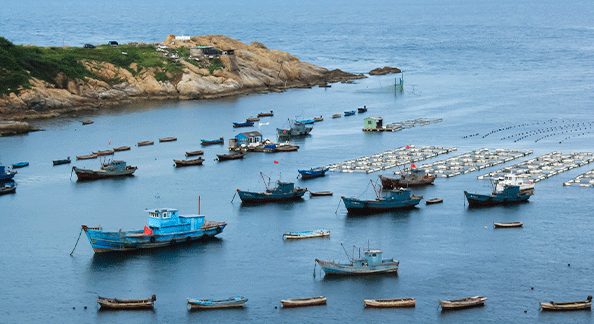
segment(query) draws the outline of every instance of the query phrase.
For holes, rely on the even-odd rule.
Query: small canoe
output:
[[[154,143],[154,141],[140,141],[142,142],[138,142],[137,144],[139,147],[142,146],[153,145]]]
[[[212,140],[207,140],[201,139],[201,145],[204,146],[219,144],[223,144],[224,142],[224,138],[222,137],[218,138],[220,139]]]
[[[499,223],[495,223],[495,222],[493,223],[495,228],[505,228],[518,227],[522,227],[523,225],[523,223],[521,222],[517,222]]]
[[[295,123],[298,124],[305,124],[307,125],[316,123],[315,122],[315,120],[311,119],[307,119],[309,120],[296,120]]]
[[[13,182],[8,185],[9,186],[0,187],[0,195],[3,195],[11,193],[15,193],[16,191],[16,184]]]
[[[152,297],[147,299],[121,299],[113,298],[97,297],[96,299],[98,303],[102,309],[121,309],[125,310],[136,309],[152,309],[154,306],[154,301],[156,300],[156,296],[152,294]]]
[[[367,307],[384,308],[407,308],[416,306],[416,300],[413,298],[400,298],[398,299],[363,299],[364,302]]]
[[[261,112],[256,116],[260,117],[271,117],[273,116],[273,112],[272,109],[269,113]]]
[[[97,158],[97,155],[95,154],[91,154],[89,155],[77,156],[77,160],[81,160],[92,159]]]
[[[592,300],[592,296],[588,296],[587,300],[583,301],[561,302],[555,302],[551,301],[548,303],[543,303],[539,302],[540,305],[543,311],[547,310],[548,311],[559,311],[580,310],[591,309]]]
[[[120,147],[116,147],[112,150],[114,150],[114,152],[118,152],[130,150],[131,149],[130,146],[122,146]]]
[[[188,303],[192,309],[213,309],[236,308],[243,307],[245,303],[249,300],[242,296],[235,296],[237,297],[232,297],[225,299],[217,299],[219,300],[211,299],[196,299],[188,298]]]
[[[97,156],[103,156],[112,155],[114,154],[114,150],[101,150],[97,151],[94,151],[93,154]]]
[[[303,307],[307,306],[326,305],[327,301],[327,298],[322,296],[318,296],[320,297],[313,297],[296,299],[292,299],[280,300],[284,308],[285,307]]]
[[[175,160],[174,158],[175,166],[178,167],[188,166],[201,165],[204,161],[204,159],[200,157],[198,159],[182,160]]]
[[[247,122],[251,122],[260,121],[260,118],[258,117],[249,117],[251,118],[247,118],[246,121]]]
[[[457,309],[467,308],[472,307],[483,305],[488,298],[479,296],[475,296],[473,297],[469,297],[460,299],[448,300],[443,301],[439,300],[442,310]]]
[[[168,142],[177,141],[177,138],[175,137],[167,137],[163,138],[161,138],[160,137],[159,142]]]
[[[355,115],[355,111],[353,110],[351,111],[346,111],[344,112],[344,116],[350,116]]]
[[[91,120],[85,120],[87,121],[82,121],[82,125],[87,125],[95,123]]]
[[[204,154],[204,151],[200,150],[196,151],[194,151],[186,152],[186,157],[202,155]]]
[[[432,198],[434,199],[430,199],[426,200],[426,205],[441,203],[443,203],[443,199],[441,198]]]
[[[70,157],[65,158],[67,159],[63,159],[53,160],[53,165],[56,165],[67,164],[71,163]]]
[[[233,126],[234,128],[243,127],[250,127],[254,126],[254,122],[250,122],[240,123],[233,122]]]
[[[232,160],[241,159],[245,156],[245,153],[241,152],[233,152],[235,153],[225,154],[216,154],[217,157],[219,162],[222,161]]]
[[[323,121],[323,117],[321,116],[317,117],[314,117],[313,121],[314,120],[316,122]]]
[[[332,118],[339,118],[343,115],[339,114],[334,114],[333,113]]]
[[[333,194],[333,192],[329,191],[311,192],[310,190],[310,197],[321,196],[332,196]]]
[[[29,162],[20,162],[12,164],[12,165],[13,170],[15,168],[20,168],[25,167],[29,165]]]
[[[322,237],[331,235],[329,230],[321,229],[317,229],[312,231],[294,232],[287,232],[283,234],[283,238],[288,239],[302,239],[307,238]]]

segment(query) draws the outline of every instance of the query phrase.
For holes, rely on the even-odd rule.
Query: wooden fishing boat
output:
[[[555,302],[551,301],[548,303],[543,303],[539,302],[540,306],[543,311],[561,311],[580,310],[591,309],[592,300],[592,296],[587,296],[587,300],[583,301],[561,302]]]
[[[333,113],[332,118],[339,118],[343,115],[339,114],[334,114]]]
[[[355,115],[356,112],[353,110],[351,111],[346,111],[344,112],[344,116],[350,116]]]
[[[167,137],[163,138],[161,138],[160,137],[159,142],[168,142],[177,141],[177,138],[175,137]]]
[[[152,309],[154,306],[154,301],[156,300],[156,296],[152,294],[151,298],[145,299],[127,299],[107,298],[98,296],[96,299],[98,304],[100,305],[101,309],[119,309],[123,310],[142,309]]]
[[[250,127],[254,126],[254,122],[250,122],[240,123],[233,122],[233,126],[234,128],[245,127]]]
[[[204,151],[200,150],[196,151],[194,151],[186,152],[186,157],[202,155],[204,154]]]
[[[427,199],[426,201],[426,205],[441,203],[443,203],[443,199],[441,198],[435,198],[431,199]]]
[[[232,152],[234,153],[224,154],[216,154],[217,157],[219,162],[224,161],[230,160],[243,159],[243,157],[247,154],[243,152]]]
[[[443,301],[439,300],[440,305],[442,310],[457,309],[467,308],[484,305],[485,301],[489,298],[478,296],[470,297],[460,299],[448,300]]]
[[[3,195],[16,192],[16,184],[13,182],[10,183],[2,187],[0,187],[0,195]]]
[[[198,299],[188,298],[188,303],[192,309],[213,309],[236,308],[243,307],[245,303],[249,300],[242,296],[235,296],[237,297],[232,297],[224,299]]]
[[[362,107],[357,108],[358,112],[359,113],[363,113],[368,111],[366,110],[368,110],[366,106]]]
[[[87,121],[82,121],[82,125],[87,125],[92,124],[95,122],[91,120],[85,120]]]
[[[133,251],[163,247],[211,238],[221,233],[226,226],[226,222],[222,222],[206,220],[204,215],[179,215],[178,210],[170,208],[162,208],[158,209],[150,209],[145,210],[148,214],[148,226],[144,226],[144,229],[128,231],[103,231],[101,226],[95,227],[81,225],[95,253],[120,252]]]
[[[287,232],[283,234],[283,238],[288,239],[302,239],[307,238],[322,237],[331,235],[329,230],[321,229],[317,229],[312,231],[294,232]]]
[[[329,191],[311,192],[310,190],[310,197],[321,196],[332,196],[333,194],[333,192]]]
[[[224,142],[224,138],[222,137],[218,138],[220,139],[212,140],[207,140],[201,139],[201,145],[204,146],[219,144],[223,144]]]
[[[326,305],[327,301],[327,298],[322,296],[317,296],[319,297],[310,297],[306,298],[292,299],[280,300],[283,306],[288,308],[291,307],[303,307],[307,306]]]
[[[76,173],[78,180],[92,180],[110,178],[130,176],[137,170],[137,166],[132,166],[126,165],[125,161],[118,160],[114,161],[111,161],[107,163],[103,163],[99,170],[92,169],[78,168],[75,166],[72,167],[72,171]]]
[[[140,141],[142,142],[138,142],[137,144],[139,147],[142,146],[153,145],[154,143],[154,141]]]
[[[302,180],[314,178],[319,177],[324,177],[326,172],[329,170],[329,167],[323,168],[325,167],[316,167],[318,168],[313,168],[309,170],[298,170]]]
[[[77,156],[77,160],[80,160],[93,159],[97,158],[97,155],[95,154],[88,154],[90,155]]]
[[[423,169],[412,168],[407,172],[403,173],[400,177],[390,177],[382,175],[378,175],[381,181],[383,189],[389,189],[403,187],[405,188],[410,187],[416,187],[430,185],[434,182],[437,177],[438,176],[429,174]]]
[[[16,168],[20,168],[25,167],[29,165],[29,162],[20,162],[12,164],[12,168],[14,169]]]
[[[130,146],[123,146],[119,147],[115,147],[114,150],[113,148],[114,152],[126,151],[131,149]]]
[[[271,117],[273,116],[273,112],[272,110],[268,113],[262,112],[258,113],[258,115],[256,116],[261,117]]]
[[[247,118],[246,121],[247,122],[251,122],[260,121],[260,118],[258,117],[249,117],[251,118]]]
[[[385,308],[411,308],[416,306],[416,300],[413,298],[401,298],[397,299],[363,299],[364,303],[365,303],[366,307]]]
[[[316,263],[320,265],[324,271],[326,275],[356,276],[359,275],[382,275],[397,274],[399,262],[392,258],[388,259],[383,259],[383,252],[380,250],[364,250],[364,258],[360,259],[350,258],[349,263],[340,263],[332,261],[323,261],[315,259]]]
[[[494,227],[499,228],[505,228],[518,227],[522,227],[523,225],[523,223],[518,221],[518,222],[499,223],[494,222]]]
[[[196,159],[184,160],[175,160],[174,158],[175,166],[178,167],[188,166],[201,165],[205,161],[203,158],[200,157]]]
[[[290,152],[297,151],[299,148],[299,146],[295,145],[277,145],[275,152]]]
[[[53,165],[58,165],[67,164],[71,163],[70,157],[65,158],[67,159],[63,159],[53,160]]]
[[[321,116],[317,117],[314,117],[313,121],[314,120],[316,122],[323,121],[323,117]]]
[[[244,191],[237,189],[240,199],[245,203],[263,203],[274,202],[289,201],[301,199],[307,190],[307,188],[303,188],[295,187],[294,182],[282,182],[278,180],[275,188],[271,188],[264,182],[266,188],[266,192],[258,192]],[[264,177],[261,172],[261,176],[264,181]]]
[[[101,150],[97,151],[94,151],[93,154],[97,156],[103,156],[112,155],[114,154],[114,150]]]

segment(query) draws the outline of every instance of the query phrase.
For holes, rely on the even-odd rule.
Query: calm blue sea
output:
[[[25,0],[3,2],[0,12],[0,35],[17,44],[81,46],[85,43],[161,41],[168,35],[224,34],[246,43],[257,41],[316,65],[364,74],[377,67],[394,66],[404,70],[404,92],[393,91],[395,75],[371,76],[351,84],[333,84],[331,88],[294,89],[281,93],[247,95],[216,100],[137,103],[77,116],[34,122],[45,131],[0,139],[0,162],[5,165],[28,160],[31,166],[19,170],[17,194],[0,196],[0,323],[177,323],[184,322],[323,323],[401,322],[424,323],[592,323],[592,312],[542,313],[537,302],[582,300],[594,293],[593,188],[563,187],[562,183],[594,167],[584,166],[539,182],[529,204],[468,210],[462,191],[490,192],[490,184],[475,177],[500,167],[436,181],[434,186],[414,190],[415,194],[444,198],[444,203],[404,211],[356,218],[347,214],[340,196],[375,197],[368,180],[377,180],[378,173],[331,173],[323,178],[306,181],[296,179],[299,170],[365,156],[407,145],[457,147],[458,151],[434,161],[480,148],[534,150],[525,160],[552,152],[594,152],[594,131],[586,128],[537,140],[534,136],[518,141],[502,138],[535,129],[519,125],[556,121],[577,123],[594,121],[594,8],[591,1],[258,1],[153,1]],[[84,233],[71,257],[82,224],[116,231],[142,228],[148,222],[144,208],[171,207],[183,214],[197,213],[199,196],[205,218],[229,223],[224,232],[213,241],[124,255],[94,255]],[[276,114],[256,130],[273,140],[276,128],[288,126],[287,119],[325,116],[309,137],[293,141],[301,147],[297,153],[251,154],[242,161],[215,162],[215,154],[226,152],[223,146],[205,147],[204,166],[175,169],[172,160],[182,158],[185,152],[200,149],[200,139],[230,138],[239,133],[231,124],[270,109]],[[313,259],[347,261],[341,242],[351,255],[353,247],[382,249],[386,257],[401,260],[397,277],[326,278]],[[139,167],[133,178],[80,183],[71,172],[72,165],[98,168],[98,160],[76,161],[69,165],[52,167],[52,160],[122,145],[133,147],[114,156]],[[243,206],[235,195],[236,189],[265,190],[259,172],[316,191],[333,190],[333,197],[308,198],[296,203]],[[443,122],[392,133],[362,133],[363,116],[382,116],[385,123],[421,118],[443,118]],[[155,311],[119,312],[99,311],[94,297],[143,298],[156,294]],[[186,298],[222,298],[239,295],[250,298],[243,310],[191,312],[186,309]],[[478,295],[489,297],[485,307],[446,313],[439,311],[437,301]],[[416,309],[365,310],[362,298],[399,298],[416,297]],[[279,299],[326,295],[328,306],[300,309],[281,309]],[[331,238],[283,242],[282,232],[318,229],[330,229]],[[366,114],[332,119],[330,115],[365,105],[370,109]],[[137,148],[136,142],[175,135],[178,141]],[[522,229],[493,230],[493,221],[523,221]],[[517,127],[486,137],[481,135],[510,126]],[[81,120],[94,119],[94,124],[82,127]]]

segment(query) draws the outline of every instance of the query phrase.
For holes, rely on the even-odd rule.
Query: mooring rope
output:
[[[83,229],[82,227],[81,230],[79,234],[79,236],[75,245],[75,246],[70,254],[70,256],[72,255],[78,243],[82,233]]]

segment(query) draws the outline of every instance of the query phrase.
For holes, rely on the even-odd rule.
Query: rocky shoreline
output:
[[[160,100],[175,99],[180,100],[209,99],[242,94],[283,91],[290,88],[300,88],[337,82],[349,82],[354,79],[367,78],[362,74],[353,74],[337,70],[330,70],[304,62],[286,52],[269,49],[261,43],[253,42],[248,45],[231,38],[220,35],[198,36],[178,41],[174,35],[170,35],[158,46],[173,50],[184,47],[211,46],[218,49],[233,50],[231,55],[220,55],[220,61],[225,68],[210,71],[182,58],[175,58],[176,64],[182,64],[182,71],[177,75],[171,76],[165,81],[158,81],[156,75],[164,72],[158,67],[145,69],[135,75],[129,71],[137,71],[135,63],[130,64],[128,70],[105,62],[83,61],[84,67],[99,78],[71,79],[60,73],[53,84],[36,79],[31,79],[32,89],[21,89],[16,93],[0,97],[0,121],[20,121],[0,123],[0,136],[22,133],[32,129],[24,120],[56,117],[80,111],[101,109],[103,107],[143,100]],[[100,80],[113,80],[114,78],[122,81],[112,85]],[[171,59],[164,56],[163,60]]]

